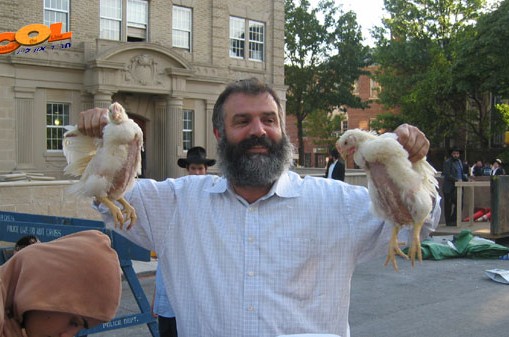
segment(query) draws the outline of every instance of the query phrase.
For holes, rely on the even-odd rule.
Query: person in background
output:
[[[457,147],[450,150],[450,157],[444,162],[443,169],[443,173],[444,180],[443,184],[444,206],[444,214],[447,227],[448,226],[456,226],[457,202],[455,182],[460,181],[466,181],[468,180],[467,176],[463,173],[463,164],[460,158],[460,151]]]
[[[345,179],[345,167],[344,163],[340,159],[340,155],[337,149],[333,148],[330,152],[330,156],[329,160],[327,164],[325,175],[324,177],[326,178],[344,181]]]
[[[1,308],[0,323],[1,337],[75,336],[79,330],[86,329],[111,320],[115,315],[120,302],[121,292],[121,271],[117,254],[111,247],[111,242],[108,236],[96,230],[89,230],[68,235],[49,242],[33,244],[19,250],[5,263],[0,268],[0,304]]]
[[[177,162],[178,166],[186,169],[189,175],[202,175],[207,174],[208,168],[209,167],[214,165],[216,161],[213,159],[206,159],[206,151],[203,147],[198,146],[190,148],[187,152],[187,158],[179,158]]]
[[[26,247],[33,244],[38,243],[41,241],[34,235],[26,235],[17,240],[14,247],[14,251],[17,252]]]
[[[166,289],[175,310],[179,334],[190,337],[245,337],[249,336],[264,337],[302,333],[323,332],[350,337],[348,318],[352,275],[357,264],[386,253],[393,227],[370,211],[371,201],[366,187],[341,183],[332,183],[321,177],[301,176],[290,169],[295,152],[285,129],[284,112],[276,91],[255,77],[228,84],[216,101],[212,117],[213,131],[217,141],[217,155],[221,175],[189,176],[161,181],[139,179],[125,197],[137,211],[139,221],[127,231],[119,228],[115,230],[140,245],[157,253]],[[403,124],[394,130],[398,140],[408,152],[412,161],[421,160],[429,151],[429,142],[423,133],[414,126]],[[86,134],[100,132],[100,115],[108,113],[106,109],[95,108],[80,113],[79,130]],[[421,235],[423,239],[436,227],[440,218],[440,198],[437,198],[430,216],[426,219]],[[108,228],[115,228],[110,210],[95,201],[94,206],[101,214]],[[408,229],[400,232],[399,240],[409,242]]]
[[[163,278],[158,264],[156,271],[156,277],[155,290],[153,302],[153,313],[158,319],[159,333],[160,337],[177,337],[177,328],[175,315],[172,307],[165,290]],[[190,148],[187,152],[187,157],[178,159],[177,163],[181,168],[186,168],[188,175],[205,175],[208,171],[208,167],[213,166],[217,162],[213,159],[207,159],[206,151],[203,147],[197,146]]]
[[[463,174],[467,177],[471,176],[472,174],[470,168],[470,167],[467,160],[464,160],[463,163]]]
[[[489,176],[491,175],[491,171],[492,169],[490,164],[487,160],[484,164],[483,171],[483,176]]]
[[[491,175],[505,175],[505,171],[502,166],[502,162],[499,158],[495,159],[492,165]]]
[[[482,176],[484,175],[483,172],[484,171],[483,164],[482,160],[477,160],[475,164],[473,165],[471,171],[472,169],[472,176]]]

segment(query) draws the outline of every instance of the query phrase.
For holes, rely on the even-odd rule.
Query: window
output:
[[[249,21],[249,59],[263,61],[264,43],[264,25],[261,23],[253,21]]]
[[[359,96],[360,92],[359,89],[359,80],[354,80],[353,87],[353,89],[352,94],[358,96]]]
[[[62,22],[62,32],[68,32],[69,22],[69,0],[44,0],[44,23],[47,27],[54,23]]]
[[[101,0],[100,7],[100,37],[105,39],[116,40],[120,40],[121,34],[122,13],[121,0]]]
[[[185,150],[189,150],[192,146],[193,148],[193,125],[194,111],[192,110],[183,110],[183,149]]]
[[[375,80],[371,79],[370,80],[370,98],[378,98],[379,94],[380,88],[378,84]]]
[[[191,46],[192,18],[192,12],[190,8],[183,7],[179,6],[173,6],[172,31],[172,46],[178,48],[182,48],[187,50],[191,50]]]
[[[127,7],[127,40],[131,42],[141,41],[145,41],[147,35],[148,13],[148,2],[145,0],[128,0]]]
[[[69,104],[65,103],[47,103],[46,122],[46,135],[47,133],[46,142],[46,146],[47,150],[62,150],[62,145],[63,135],[65,131],[64,126],[69,124]]]
[[[341,121],[341,127],[340,125],[341,130],[340,130],[342,134],[348,130],[348,119],[344,119],[346,120]]]
[[[230,17],[230,49],[229,51],[230,57],[237,58],[246,58],[246,45],[249,47],[247,57],[251,60],[263,61],[264,57],[264,31],[265,26],[262,22],[253,21],[235,17]],[[246,25],[247,23],[248,31],[246,35]]]
[[[305,153],[304,156],[304,167],[311,167],[311,158],[312,154],[310,153]]]
[[[129,42],[147,41],[148,15],[148,0],[101,0],[100,5],[100,37],[104,39],[115,40],[120,41],[124,39]],[[123,6],[126,6],[125,17],[123,17]]]
[[[244,58],[244,53],[245,45],[244,47],[245,31],[245,20],[240,18],[230,17],[230,57]]]

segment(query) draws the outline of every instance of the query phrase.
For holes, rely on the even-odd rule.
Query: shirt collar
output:
[[[297,197],[301,195],[301,189],[302,181],[296,173],[288,171],[285,171],[276,181],[273,185],[269,192],[263,197],[260,199],[266,199],[275,194],[283,198],[288,198]],[[215,193],[217,194],[226,192],[229,188],[228,180],[223,177],[219,177],[213,180],[211,185],[204,190],[210,193]],[[229,189],[233,192],[234,194],[233,189]]]

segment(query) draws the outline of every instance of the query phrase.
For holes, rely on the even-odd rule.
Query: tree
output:
[[[339,136],[337,132],[340,131],[341,123],[345,118],[344,114],[336,114],[326,113],[322,111],[316,111],[313,113],[309,114],[307,119],[305,120],[304,127],[307,136],[312,137],[313,142],[316,146],[328,149],[335,144]]]
[[[316,8],[310,8],[309,0],[298,0],[298,5],[292,0],[285,0],[285,13],[286,17],[285,30],[285,80],[288,87],[287,96],[287,113],[295,115],[297,120],[299,160],[299,164],[303,165],[304,159],[304,131],[303,124],[305,119],[312,113],[327,113],[342,105],[347,105],[353,107],[363,107],[364,105],[358,98],[352,94],[354,81],[363,73],[368,49],[361,44],[362,38],[361,32],[356,20],[356,15],[352,11],[345,13],[335,6],[333,0],[321,0]]]
[[[495,10],[480,17],[476,25],[464,33],[457,45],[457,58],[452,70],[455,75],[455,82],[458,88],[466,94],[474,109],[468,122],[471,126],[471,130],[476,134],[481,141],[482,148],[490,146],[491,136],[505,131],[508,123],[498,123],[503,120],[495,106],[498,97],[509,97],[509,61],[507,57],[507,46],[509,42],[509,32],[507,28],[509,24],[509,1],[505,0]]]
[[[453,68],[457,55],[457,44],[459,37],[473,25],[482,13],[484,0],[446,0],[440,1],[418,0],[385,0],[385,8],[390,16],[383,20],[383,26],[376,29],[375,36],[377,41],[374,59],[380,66],[376,78],[383,89],[380,95],[381,102],[389,107],[399,107],[401,115],[399,119],[418,126],[426,133],[432,142],[436,145],[450,138],[457,139],[464,134],[468,118],[465,92],[456,86]]]

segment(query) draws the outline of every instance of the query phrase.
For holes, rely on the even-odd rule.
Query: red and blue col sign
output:
[[[43,24],[30,24],[21,28],[16,32],[8,32],[0,33],[0,54],[7,54],[16,51],[21,46],[32,46],[41,44],[45,42],[54,42],[73,38],[72,37],[72,32],[61,32],[62,28],[62,23],[52,23],[49,27]],[[6,40],[8,43],[2,45]]]

